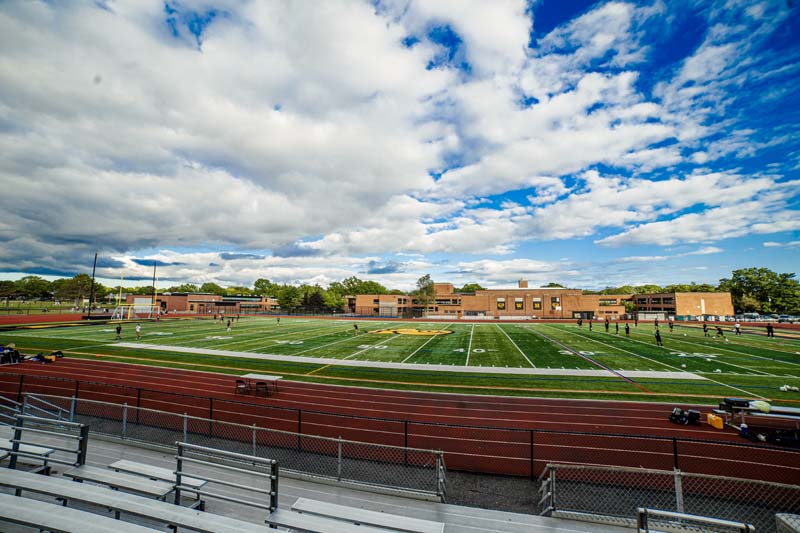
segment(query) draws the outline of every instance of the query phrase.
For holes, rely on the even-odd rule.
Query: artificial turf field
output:
[[[0,332],[0,344],[15,343],[25,353],[60,349],[74,357],[104,357],[112,360],[233,373],[247,372],[280,373],[292,379],[391,388],[468,392],[492,394],[714,403],[726,396],[762,398],[789,405],[800,403],[800,393],[780,390],[781,385],[800,386],[800,337],[765,338],[762,331],[745,329],[741,337],[726,330],[726,339],[705,336],[697,325],[677,325],[672,333],[662,324],[663,348],[655,345],[653,323],[632,324],[630,337],[625,337],[623,323],[617,335],[613,323],[608,334],[598,321],[590,332],[586,321],[581,329],[574,323],[473,323],[365,321],[300,318],[246,317],[234,323],[229,333],[224,324],[207,318],[142,322],[142,339],[136,342],[133,322],[123,323],[122,346],[115,342],[114,324],[25,328]],[[400,364],[390,368],[353,366],[362,361]],[[283,355],[279,360],[258,358]],[[360,325],[356,335],[353,323]]]

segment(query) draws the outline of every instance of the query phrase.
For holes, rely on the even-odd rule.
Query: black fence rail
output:
[[[690,473],[724,476],[798,485],[800,478],[800,450],[745,442],[727,442],[675,437],[464,425],[355,415],[266,405],[137,387],[69,378],[1,373],[0,378],[0,395],[21,401],[24,394],[43,394],[106,402],[138,408],[183,414],[216,422],[251,425],[303,435],[344,439],[366,443],[443,451],[448,470],[538,478],[549,463],[598,465],[668,470],[675,469]]]

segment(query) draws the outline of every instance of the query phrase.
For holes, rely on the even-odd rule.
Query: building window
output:
[[[190,304],[189,306],[189,310],[192,311],[194,311],[194,304]]]
[[[551,310],[559,310],[561,307],[560,297],[551,297],[550,302],[551,300]]]
[[[640,305],[644,305],[647,304],[647,299],[645,298],[637,298],[636,303]]]
[[[663,301],[664,304],[674,304],[674,298],[670,297],[668,298],[664,298]]]
[[[521,298],[516,298],[515,301],[515,310],[524,310],[524,300]]]
[[[650,304],[661,304],[661,298],[651,298]]]
[[[506,309],[506,305],[505,300],[504,298],[497,298],[496,302],[496,306],[497,310],[504,310]]]
[[[532,309],[535,310],[541,310],[542,308],[542,299],[539,297],[534,297],[532,301]]]
[[[600,299],[599,301],[599,305],[602,306],[606,306],[617,305],[617,299]]]

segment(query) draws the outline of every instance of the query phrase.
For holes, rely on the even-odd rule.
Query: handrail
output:
[[[641,533],[659,533],[654,530],[650,530],[648,521],[650,517],[671,519],[676,520],[689,520],[709,525],[717,526],[736,529],[742,533],[746,533],[755,532],[755,526],[739,522],[678,512],[658,510],[643,508],[637,508],[637,531]]]

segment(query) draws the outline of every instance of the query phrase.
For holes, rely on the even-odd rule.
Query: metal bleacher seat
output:
[[[152,533],[158,530],[126,522],[122,522],[111,518],[74,509],[64,508],[58,505],[4,494],[0,494],[0,521],[51,531],[63,533],[107,533],[111,531],[119,533]]]
[[[304,498],[300,498],[291,506],[294,511],[338,519],[360,525],[375,526],[385,528],[394,531],[412,533],[442,533],[444,529],[443,523],[386,513],[367,510],[359,508],[335,504]]]
[[[0,469],[0,486],[11,487],[23,492],[32,492],[55,497],[61,499],[66,507],[70,501],[92,504],[113,510],[117,519],[123,514],[151,519],[156,521],[205,533],[270,533],[275,531],[266,526],[188,508],[157,500],[113,490],[106,487],[73,482],[61,477],[48,477],[17,470]],[[81,514],[87,522],[94,522],[96,517],[102,520],[103,527],[96,529],[78,527],[74,530],[55,527],[59,522],[40,524],[44,526],[50,525],[54,531],[70,531],[92,533],[96,531],[105,533],[112,531],[123,533],[127,532],[152,531],[148,529],[123,529],[129,522],[115,521],[108,518],[81,511],[74,511]],[[17,498],[9,501],[8,505],[20,507],[29,506],[28,502],[42,503],[28,498]],[[48,513],[57,518],[64,512],[72,512],[73,510],[49,504],[42,504],[54,509]]]

